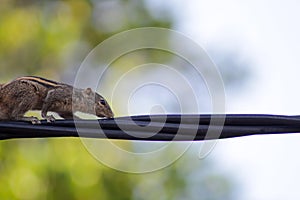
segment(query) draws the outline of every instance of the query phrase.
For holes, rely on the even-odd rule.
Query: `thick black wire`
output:
[[[149,115],[121,117],[113,119],[87,120],[80,120],[76,121],[76,127],[73,120],[58,120],[52,123],[48,123],[44,121],[38,125],[33,125],[29,122],[15,121],[0,121],[0,140],[16,138],[34,138],[57,137],[75,137],[98,138],[103,138],[129,140],[160,141],[169,141],[173,140],[182,141],[199,140],[220,139],[245,136],[252,135],[267,134],[300,133],[300,116],[270,115],[238,114],[225,115]],[[221,120],[226,117],[224,126],[210,124],[212,118]],[[208,127],[212,133],[207,135]],[[217,134],[221,131],[221,135]]]

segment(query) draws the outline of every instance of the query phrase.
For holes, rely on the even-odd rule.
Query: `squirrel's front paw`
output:
[[[54,122],[55,120],[54,116],[52,115],[48,115],[44,118],[46,119],[48,123]]]

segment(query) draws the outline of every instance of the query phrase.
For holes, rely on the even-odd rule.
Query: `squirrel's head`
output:
[[[93,92],[91,88],[87,88],[87,89],[82,90],[82,94],[84,98],[83,98],[85,102],[86,106],[85,107],[86,110],[82,110],[80,111],[88,113],[92,114],[96,114],[96,116],[101,117],[103,117],[112,118],[114,115],[108,103],[102,96],[97,93]]]

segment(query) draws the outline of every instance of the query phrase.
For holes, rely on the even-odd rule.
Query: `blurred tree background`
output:
[[[213,162],[208,159],[202,161],[195,159],[188,153],[172,165],[156,172],[138,175],[123,173],[109,168],[101,164],[90,155],[78,139],[33,139],[0,141],[0,199],[184,199],[232,199],[234,192],[234,181],[230,180],[228,176],[213,170]],[[132,0],[97,1],[93,0],[38,1],[30,0],[25,1],[17,0],[0,0],[0,81],[5,82],[22,75],[36,75],[72,83],[74,74],[82,61],[91,50],[102,41],[116,33],[133,28],[150,26],[172,28],[176,18],[167,8],[161,9],[152,9],[150,1]],[[121,62],[112,67],[131,68],[131,64]],[[118,110],[119,105],[113,105],[116,116],[122,112]],[[132,60],[139,59],[145,55],[138,54],[138,56],[128,57]],[[228,80],[239,80],[241,76],[229,76]],[[157,58],[157,54],[149,53],[152,58]],[[128,148],[132,148],[131,142],[127,142]],[[164,63],[169,58],[166,54]],[[222,73],[226,78],[226,73]],[[220,58],[221,62],[225,60]]]

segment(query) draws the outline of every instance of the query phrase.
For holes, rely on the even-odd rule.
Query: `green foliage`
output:
[[[0,47],[0,63],[1,69],[8,72],[0,75],[1,80],[17,75],[24,74],[40,74],[50,76],[57,75],[57,72],[65,67],[64,59],[62,59],[69,47],[79,42],[88,46],[93,47],[113,34],[132,28],[145,26],[170,27],[171,23],[169,20],[158,19],[150,13],[143,1],[79,1],[43,1],[42,2],[30,1],[26,3],[17,1],[5,1],[1,2],[0,15],[0,36],[1,40]]]
[[[79,139],[51,139],[47,140],[37,139],[30,139],[22,141],[14,140],[1,142],[1,152],[0,156],[1,161],[0,176],[0,199],[67,199],[109,199],[113,196],[117,199],[131,199],[134,184],[133,180],[130,176],[105,167],[95,160],[86,150],[81,143]]]

